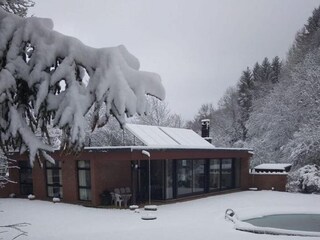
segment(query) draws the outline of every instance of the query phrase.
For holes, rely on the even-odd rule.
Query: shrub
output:
[[[292,192],[313,193],[320,193],[320,167],[316,165],[307,165],[305,166],[300,168],[294,171],[291,171],[288,175],[288,182],[286,186],[287,191]]]

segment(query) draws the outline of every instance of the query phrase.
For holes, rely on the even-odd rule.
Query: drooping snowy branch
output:
[[[5,156],[1,154],[0,155],[0,189],[6,185],[6,184],[11,183],[17,183],[11,180],[10,181],[9,170],[11,169],[18,168],[16,165],[16,161],[12,159],[8,158]]]
[[[26,17],[28,8],[33,7],[35,3],[33,1],[29,0],[0,0],[0,6],[8,12],[18,15],[22,17]]]
[[[120,124],[124,124],[126,116],[130,117],[136,113],[143,114],[146,110],[146,94],[162,99],[166,96],[159,76],[154,73],[139,71],[139,60],[130,54],[124,46],[96,49],[85,45],[75,38],[63,35],[53,30],[53,20],[32,17],[24,19],[8,13],[0,9],[0,106],[2,110],[0,118],[1,146],[20,147],[21,152],[29,150],[31,164],[40,152],[39,150],[52,151],[52,147],[45,144],[42,138],[36,137],[34,133],[38,128],[45,138],[49,139],[48,132],[46,127],[53,118],[53,124],[64,130],[64,147],[79,151],[84,145],[86,121],[84,116],[94,103],[95,108],[92,127],[105,124],[111,115],[115,116]],[[85,77],[89,79],[87,83],[83,81]]]

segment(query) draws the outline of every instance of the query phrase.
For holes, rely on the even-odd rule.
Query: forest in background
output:
[[[200,120],[206,118],[211,119],[211,128],[210,133],[213,138],[213,144],[218,147],[241,147],[252,148],[255,153],[251,164],[253,166],[263,163],[293,163],[294,168],[309,164],[320,164],[320,158],[320,66],[320,7],[313,10],[313,12],[302,29],[298,31],[292,45],[289,49],[286,59],[281,60],[276,56],[271,60],[266,58],[243,71],[236,86],[227,90],[215,109],[212,103],[203,104],[192,121],[187,121],[186,126],[200,133],[201,124]]]

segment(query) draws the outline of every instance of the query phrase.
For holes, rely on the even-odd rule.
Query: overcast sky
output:
[[[320,5],[320,0],[155,0],[35,0],[36,6],[29,13],[39,17],[47,17],[53,19],[57,31],[76,37],[86,44],[93,47],[108,47],[124,44],[140,61],[142,70],[156,72],[161,75],[167,94],[166,100],[173,112],[181,114],[184,119],[192,119],[202,103],[213,103],[215,106],[228,87],[235,86],[242,72],[247,66],[252,67],[256,61],[261,62],[264,57],[272,58],[277,55],[281,58],[285,57],[297,31],[305,24],[313,9]]]

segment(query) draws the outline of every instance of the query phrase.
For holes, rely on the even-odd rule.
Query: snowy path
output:
[[[261,235],[238,231],[233,229],[233,224],[224,220],[224,213],[227,208],[233,208],[240,218],[244,218],[266,213],[285,212],[309,212],[314,211],[320,214],[320,195],[311,195],[264,191],[253,192],[247,191],[210,197],[186,202],[169,204],[160,206],[155,214],[158,218],[153,221],[144,221],[140,218],[143,212],[135,213],[129,210],[87,208],[82,206],[59,203],[55,204],[48,202],[35,200],[9,199],[0,199],[0,209],[4,211],[0,213],[0,225],[4,225],[21,222],[27,222],[32,225],[22,228],[28,232],[28,237],[21,236],[17,239],[47,240],[60,239],[94,240],[106,239],[110,240],[114,239],[121,240],[131,239],[144,240],[172,239],[176,240],[217,239],[225,240],[236,239],[255,239],[259,240],[286,239],[317,239],[304,237]],[[15,234],[12,230],[8,232],[0,234],[0,238],[8,239]],[[0,228],[0,232],[4,230]]]

